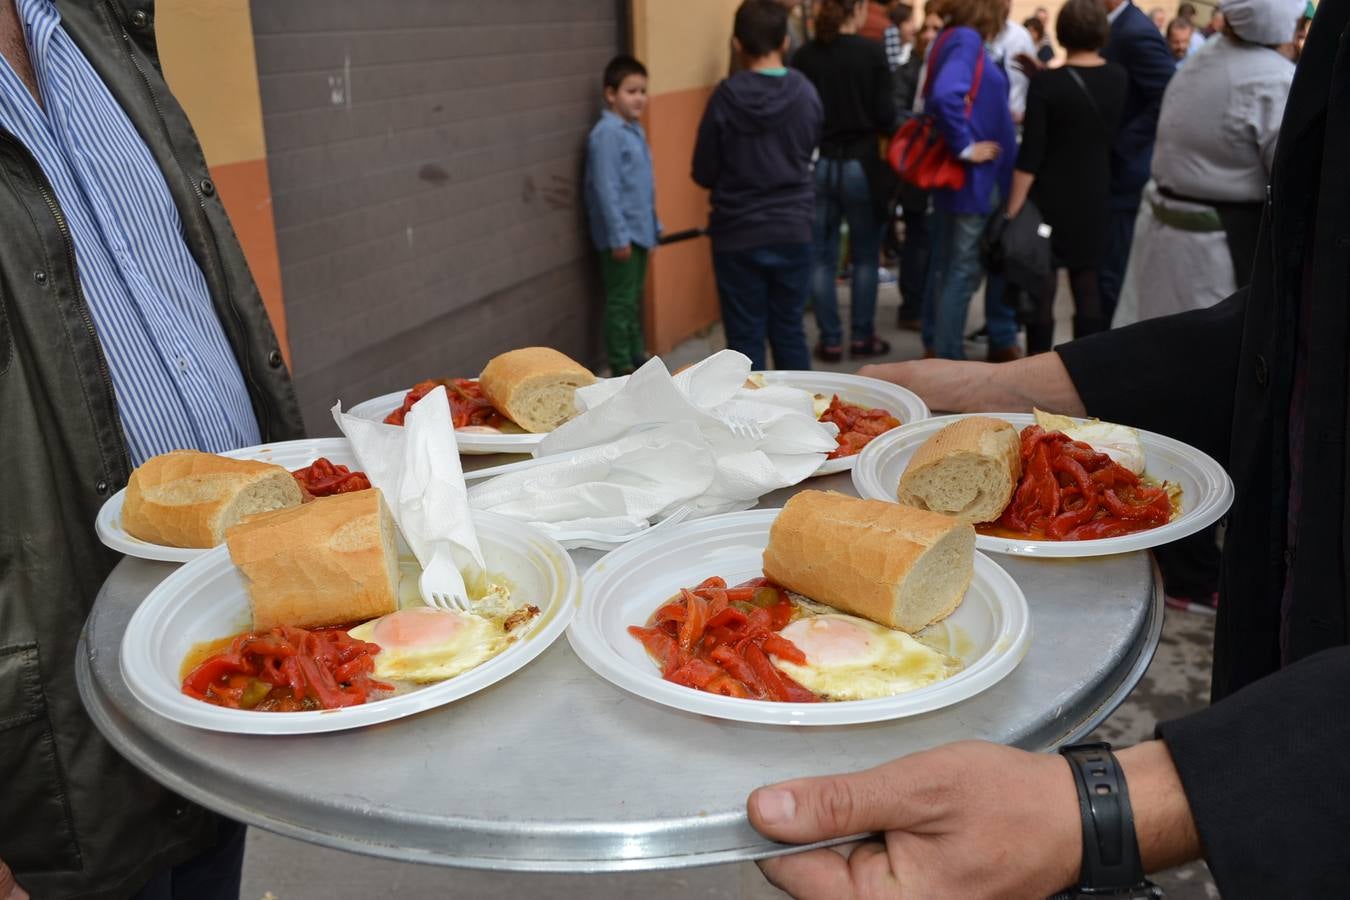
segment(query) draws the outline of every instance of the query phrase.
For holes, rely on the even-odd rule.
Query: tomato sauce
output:
[[[819,417],[818,421],[831,422],[839,427],[836,449],[829,454],[827,460],[855,455],[876,437],[902,424],[899,419],[882,409],[864,407],[859,405],[843,402],[838,395],[834,395],[829,406]]]
[[[997,522],[976,527],[981,533],[994,536],[1043,540],[1087,540],[1120,536],[1167,524],[1174,510],[1166,486],[1150,486],[1133,473],[1085,443],[1073,440],[1060,432],[1048,432],[1033,424],[1021,431],[1022,475],[1012,499]]]
[[[820,698],[777,669],[769,659],[769,653],[798,664],[805,664],[806,657],[793,643],[777,633],[793,619],[794,606],[784,589],[761,577],[730,588],[721,577],[712,577],[661,606],[645,626],[629,626],[628,632],[639,640],[662,668],[663,679],[705,692],[726,696],[786,702],[817,702]]]
[[[510,419],[495,409],[484,394],[478,381],[474,379],[433,379],[418,383],[405,395],[402,405],[383,420],[386,424],[403,425],[407,414],[418,401],[439,386],[445,386],[451,408],[453,428],[472,426],[498,428],[512,424]]]

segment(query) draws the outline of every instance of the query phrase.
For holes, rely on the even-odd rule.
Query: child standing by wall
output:
[[[641,325],[641,301],[649,251],[655,246],[661,228],[654,209],[654,185],[651,158],[640,118],[647,102],[647,71],[633,56],[619,55],[606,65],[603,76],[604,96],[607,108],[589,134],[584,188],[592,239],[599,253],[605,295],[604,332],[611,374],[626,375],[646,361]]]

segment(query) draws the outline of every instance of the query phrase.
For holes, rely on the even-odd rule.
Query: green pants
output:
[[[645,357],[645,349],[641,326],[642,296],[647,266],[648,250],[633,244],[630,257],[622,262],[615,260],[609,251],[600,252],[600,264],[605,294],[604,327],[606,345],[610,367],[613,374],[618,375],[630,373]]]

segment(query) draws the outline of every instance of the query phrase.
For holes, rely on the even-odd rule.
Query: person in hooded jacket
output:
[[[719,84],[707,105],[699,127],[692,165],[693,181],[711,191],[710,237],[727,346],[748,356],[756,369],[766,368],[766,338],[776,369],[810,369],[810,357],[802,319],[810,288],[814,199],[811,159],[821,133],[824,110],[814,87],[801,73],[785,68],[783,58],[788,42],[786,9],[772,0],[745,0],[736,12],[733,43],[745,67]]]

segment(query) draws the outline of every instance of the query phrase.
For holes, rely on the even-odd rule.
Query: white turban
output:
[[[1292,41],[1296,24],[1303,15],[1307,0],[1220,0],[1219,10],[1236,35],[1244,41],[1264,45],[1278,45]]]

